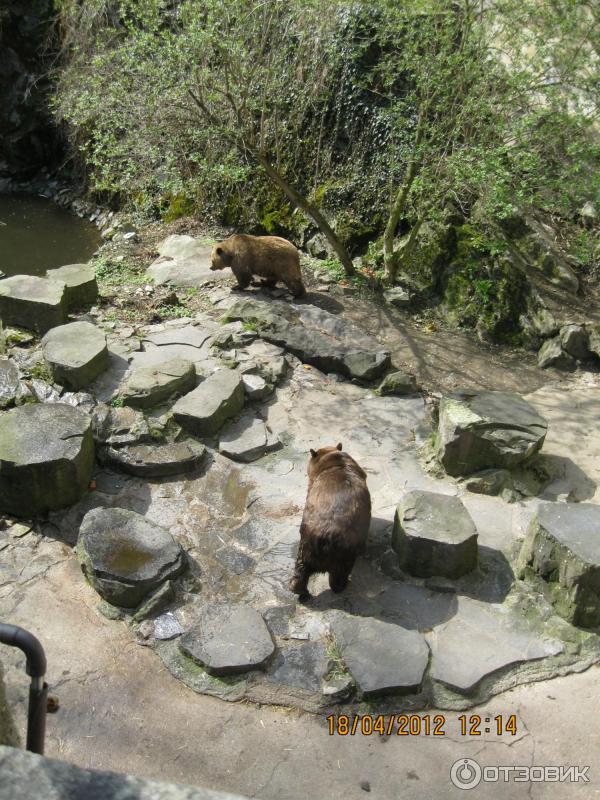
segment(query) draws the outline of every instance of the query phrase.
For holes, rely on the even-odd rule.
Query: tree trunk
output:
[[[253,154],[268,176],[286,195],[289,199],[312,219],[331,245],[339,259],[347,276],[354,276],[355,270],[352,261],[346,249],[318,208],[297,192],[268,160],[268,159],[259,152],[254,149]]]
[[[384,254],[385,276],[386,280],[393,282],[395,277],[398,265],[398,260],[397,255],[394,251],[394,240],[399,221],[405,207],[409,191],[418,171],[419,165],[417,161],[411,161],[391,209],[384,233]]]

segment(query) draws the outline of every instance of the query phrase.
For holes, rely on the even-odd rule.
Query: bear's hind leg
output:
[[[308,587],[308,582],[310,578],[317,570],[312,567],[312,565],[302,560],[300,552],[295,565],[294,573],[289,583],[289,587],[292,592],[298,595],[300,600],[308,600],[311,596]]]
[[[345,590],[348,584],[350,575],[354,565],[354,558],[350,559],[345,559],[342,561],[329,571],[329,584],[332,592],[339,593]]]
[[[306,294],[306,290],[303,283],[301,279],[297,279],[287,278],[284,282],[287,287],[293,295],[296,298],[304,296]]]

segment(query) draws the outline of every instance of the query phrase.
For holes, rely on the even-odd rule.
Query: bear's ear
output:
[[[216,250],[216,254],[220,256],[223,252],[223,249],[221,247],[217,247]]]
[[[341,442],[337,444],[336,447],[337,450],[340,451],[342,450],[342,444]]]
[[[317,453],[314,449],[311,448],[310,450],[311,456],[312,458],[316,458],[318,454]]]

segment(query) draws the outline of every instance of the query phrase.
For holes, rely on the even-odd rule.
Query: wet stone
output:
[[[51,328],[61,325],[67,321],[67,305],[65,283],[33,276],[17,275],[0,281],[0,320],[4,326],[14,325],[43,334]]]
[[[193,362],[180,358],[173,358],[153,366],[134,369],[127,375],[123,384],[120,389],[119,394],[125,404],[137,408],[148,408],[159,405],[175,395],[185,394],[195,388],[196,382],[196,371]]]
[[[111,604],[127,608],[136,607],[148,595],[160,587],[162,583],[179,575],[185,568],[185,556],[180,546],[166,530],[133,511],[117,508],[96,508],[86,514],[81,524],[77,546],[77,555],[83,572],[96,591]]]
[[[206,449],[199,441],[191,440],[161,444],[143,444],[120,447],[106,447],[101,450],[99,455],[102,462],[131,475],[142,477],[161,477],[187,474],[195,471],[201,467],[205,457]]]
[[[517,394],[493,391],[459,391],[441,399],[439,413],[437,455],[448,475],[457,476],[467,475],[485,468],[511,468],[525,461],[541,449],[547,432],[547,423],[530,404]]]
[[[27,405],[3,413],[0,418],[0,510],[28,517],[68,506],[78,501],[88,491],[94,460],[94,446],[89,415],[68,405],[56,403]]]
[[[87,263],[66,265],[46,272],[46,278],[65,283],[66,289],[66,300],[69,309],[76,309],[96,302],[98,295],[98,288],[94,268]]]
[[[43,354],[55,381],[71,389],[76,391],[86,386],[108,368],[109,358],[105,334],[91,323],[79,321],[51,329],[42,339]]]
[[[256,418],[242,417],[239,421],[230,426],[220,437],[219,444],[219,452],[236,461],[248,463],[257,460],[267,453],[282,446],[279,439],[268,432],[266,425],[262,420]]]
[[[543,580],[548,586],[551,598],[557,612],[571,623],[584,627],[600,627],[600,506],[587,503],[553,503],[545,502],[540,505],[529,527],[520,553],[519,562],[521,574],[531,572]]]
[[[194,435],[203,436],[215,435],[227,420],[242,410],[245,400],[243,385],[239,373],[233,370],[221,369],[209,376],[195,389],[182,397],[173,407],[173,414],[176,421],[186,430]]]
[[[425,578],[433,576],[456,578],[474,569],[477,564],[477,530],[468,512],[459,498],[425,491],[413,491],[407,493],[397,507],[392,537],[392,546],[397,553],[400,566],[412,575]]]
[[[271,635],[260,613],[248,605],[209,604],[203,607],[197,623],[179,639],[179,647],[183,653],[204,667],[212,675],[223,675],[234,674],[265,667],[275,649]]]
[[[333,612],[331,620],[331,630],[346,665],[362,694],[366,696],[380,694],[410,694],[418,691],[421,685],[429,656],[429,649],[424,637],[416,631],[403,628],[396,624],[367,617],[350,616],[342,612]]]

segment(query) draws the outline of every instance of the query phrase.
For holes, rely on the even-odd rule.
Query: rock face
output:
[[[94,270],[88,263],[66,265],[46,272],[46,278],[65,283],[67,305],[69,309],[76,309],[95,302],[98,297],[98,287]]]
[[[180,638],[179,646],[183,653],[204,667],[210,673],[216,675],[224,675],[240,673],[264,667],[275,649],[271,635],[260,613],[247,605],[209,604],[202,609],[198,623]]]
[[[136,408],[148,408],[161,404],[174,395],[180,395],[189,392],[196,386],[196,371],[193,362],[180,358],[173,358],[155,366],[138,368],[131,371],[126,378],[119,392],[125,404]]]
[[[94,460],[94,448],[90,417],[70,405],[56,403],[27,405],[6,412],[0,416],[0,510],[27,517],[68,506],[78,501],[88,489]]]
[[[453,476],[467,475],[478,470],[495,467],[510,468],[525,461],[542,448],[547,431],[547,423],[530,404],[516,394],[490,391],[473,392],[461,391],[443,398],[440,404],[437,449],[438,457],[446,472]]]
[[[538,353],[538,365],[542,368],[553,367],[557,369],[568,370],[574,370],[576,365],[573,357],[563,350],[560,336],[557,336],[544,342]]]
[[[554,503],[546,502],[541,504],[528,529],[519,558],[521,574],[531,571],[549,585],[552,600],[558,613],[573,624],[588,627],[600,627],[600,506],[586,503]]]
[[[81,524],[77,546],[77,553],[82,570],[91,584],[103,598],[114,605],[129,608],[135,607],[149,594],[154,591],[164,582],[179,575],[185,567],[185,556],[180,546],[166,530],[134,512],[118,508],[96,508],[86,514]]]
[[[117,448],[109,447],[102,449],[100,455],[102,461],[126,473],[142,477],[160,477],[190,473],[198,469],[202,464],[206,451],[202,444],[194,440],[153,445],[147,444],[136,445]]]
[[[105,334],[93,324],[83,321],[78,321],[51,329],[43,338],[42,343],[44,357],[49,366],[55,381],[76,391],[86,386],[108,368],[109,358]]]
[[[239,373],[233,370],[223,369],[214,373],[205,380],[195,389],[182,397],[173,407],[173,414],[176,421],[185,429],[194,435],[207,436],[215,434],[222,426],[226,420],[240,412],[243,407],[245,398],[243,384]]]
[[[278,302],[269,303],[253,300],[240,300],[228,309],[227,317],[232,320],[239,319],[256,324],[259,335],[267,341],[281,346],[302,360],[327,373],[335,372],[351,378],[371,381],[385,371],[390,362],[390,353],[380,343],[368,336],[355,326],[319,308],[307,305],[294,307]]]
[[[224,455],[236,461],[248,463],[256,460],[271,451],[281,446],[279,440],[268,432],[264,422],[255,418],[242,417],[239,421],[235,423],[222,434],[219,441],[219,451]]]
[[[559,336],[562,347],[569,355],[576,359],[586,359],[590,354],[588,344],[588,334],[586,330],[582,325],[571,324],[561,327]]]
[[[474,569],[477,564],[477,530],[468,512],[459,498],[425,491],[412,491],[406,494],[396,510],[391,544],[398,554],[400,566],[410,574],[419,577],[443,576],[449,578],[457,578]]]
[[[65,323],[67,319],[67,305],[65,283],[33,276],[17,275],[0,281],[0,319],[4,326],[14,325],[43,334],[51,328]]]
[[[0,358],[0,409],[4,409],[13,404],[20,395],[21,391],[20,384],[20,372],[15,363],[5,358]]]
[[[428,661],[429,649],[423,636],[416,631],[406,629],[396,624],[371,618],[356,617],[340,612],[335,612],[331,622],[331,631],[341,651],[345,663],[356,682],[361,693],[366,696],[386,693],[409,694],[419,690]]]

